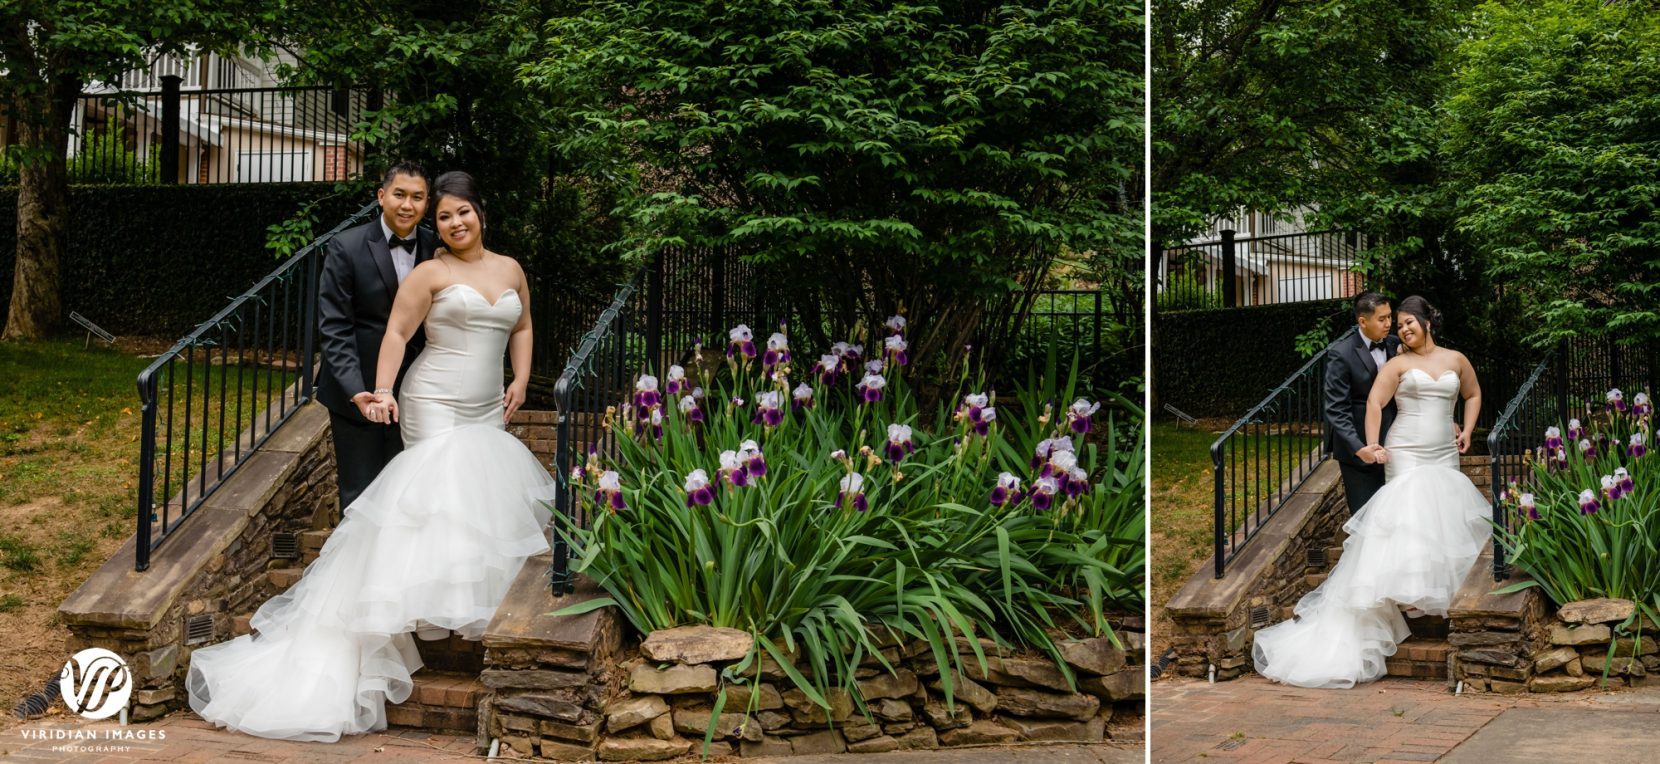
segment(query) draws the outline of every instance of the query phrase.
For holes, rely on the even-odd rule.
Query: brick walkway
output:
[[[474,753],[474,738],[395,729],[388,733],[348,737],[332,744],[272,741],[220,730],[190,714],[176,713],[152,722],[125,727],[105,722],[88,722],[62,713],[0,730],[0,760],[23,762],[93,762],[99,764],[122,764],[132,762],[168,762],[172,764],[201,764],[216,762],[304,763],[343,764],[374,761],[378,764],[410,764],[430,762],[485,761],[485,757]],[[1138,764],[1143,761],[1143,748],[1138,745],[1112,743],[1100,745],[1034,745],[951,750],[753,759],[727,757],[726,761],[780,764],[811,764],[838,761],[850,764]],[[92,740],[44,740],[25,738],[25,731],[37,735],[41,731],[74,730],[97,737]],[[108,734],[124,730],[151,736],[163,733],[165,740],[107,740]],[[63,750],[63,746],[89,746],[92,750]]]
[[[1450,753],[1509,710],[1563,707],[1581,710],[1627,709],[1660,704],[1660,690],[1532,696],[1480,694],[1453,696],[1442,682],[1389,678],[1351,690],[1313,690],[1277,685],[1255,675],[1213,685],[1201,680],[1165,680],[1152,684],[1151,721],[1152,762],[1210,761],[1317,764],[1328,762],[1432,762]],[[1565,752],[1566,760],[1577,758]]]

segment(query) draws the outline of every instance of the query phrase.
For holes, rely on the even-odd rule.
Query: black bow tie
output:
[[[414,253],[417,241],[414,237],[408,238],[400,238],[394,235],[390,239],[388,245],[390,250],[407,249]]]
[[[1368,341],[1368,350],[1379,350],[1387,352],[1387,345],[1385,341]]]

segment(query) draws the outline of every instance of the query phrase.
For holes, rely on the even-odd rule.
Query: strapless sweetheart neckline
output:
[[[1414,371],[1422,373],[1425,377],[1429,377],[1433,382],[1437,382],[1448,374],[1458,375],[1457,369],[1449,369],[1444,371],[1439,375],[1433,376],[1423,369],[1416,367],[1409,368],[1407,373]]]
[[[501,294],[497,297],[496,301],[492,302],[481,292],[475,287],[469,284],[458,282],[442,289],[438,294],[441,295],[457,287],[465,287],[484,300],[492,308],[496,307],[510,292],[517,297],[516,289],[510,287],[503,290]]]

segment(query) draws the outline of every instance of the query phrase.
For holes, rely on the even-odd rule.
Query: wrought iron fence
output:
[[[1329,231],[1238,237],[1235,231],[1223,229],[1219,239],[1165,247],[1156,252],[1158,286],[1154,304],[1158,311],[1269,305],[1351,297],[1363,291],[1362,276],[1352,269],[1359,253],[1368,248],[1366,237],[1355,232]]]
[[[184,89],[177,75],[161,76],[159,90],[88,93],[78,97],[72,117],[73,132],[68,152],[69,177],[76,182],[157,183],[261,183],[345,180],[361,176],[367,143],[353,136],[356,124],[382,105],[378,90],[299,87]]]
[[[316,289],[327,242],[340,231],[369,219],[379,208],[371,203],[302,249],[158,357],[137,377],[141,422],[135,569],[146,571],[153,551],[311,397],[316,359]]]
[[[1486,437],[1493,485],[1492,517],[1496,527],[1510,530],[1517,519],[1506,507],[1499,492],[1511,483],[1526,483],[1532,466],[1527,455],[1542,444],[1545,428],[1555,425],[1565,430],[1569,419],[1589,420],[1606,408],[1606,392],[1618,388],[1630,395],[1636,391],[1660,389],[1660,342],[1621,344],[1609,339],[1589,338],[1563,342],[1532,367]],[[1508,552],[1501,543],[1493,544],[1493,574],[1496,582],[1508,576]]]
[[[1223,578],[1227,565],[1330,455],[1324,444],[1323,409],[1324,379],[1328,350],[1322,350],[1286,379],[1265,398],[1220,435],[1210,448],[1214,477],[1214,526],[1215,578]]]

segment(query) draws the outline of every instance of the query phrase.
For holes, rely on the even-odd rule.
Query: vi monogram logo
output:
[[[63,699],[71,710],[89,719],[105,719],[118,713],[127,706],[132,690],[132,677],[128,666],[118,654],[102,648],[89,648],[76,653],[64,666],[60,674],[59,685]]]

